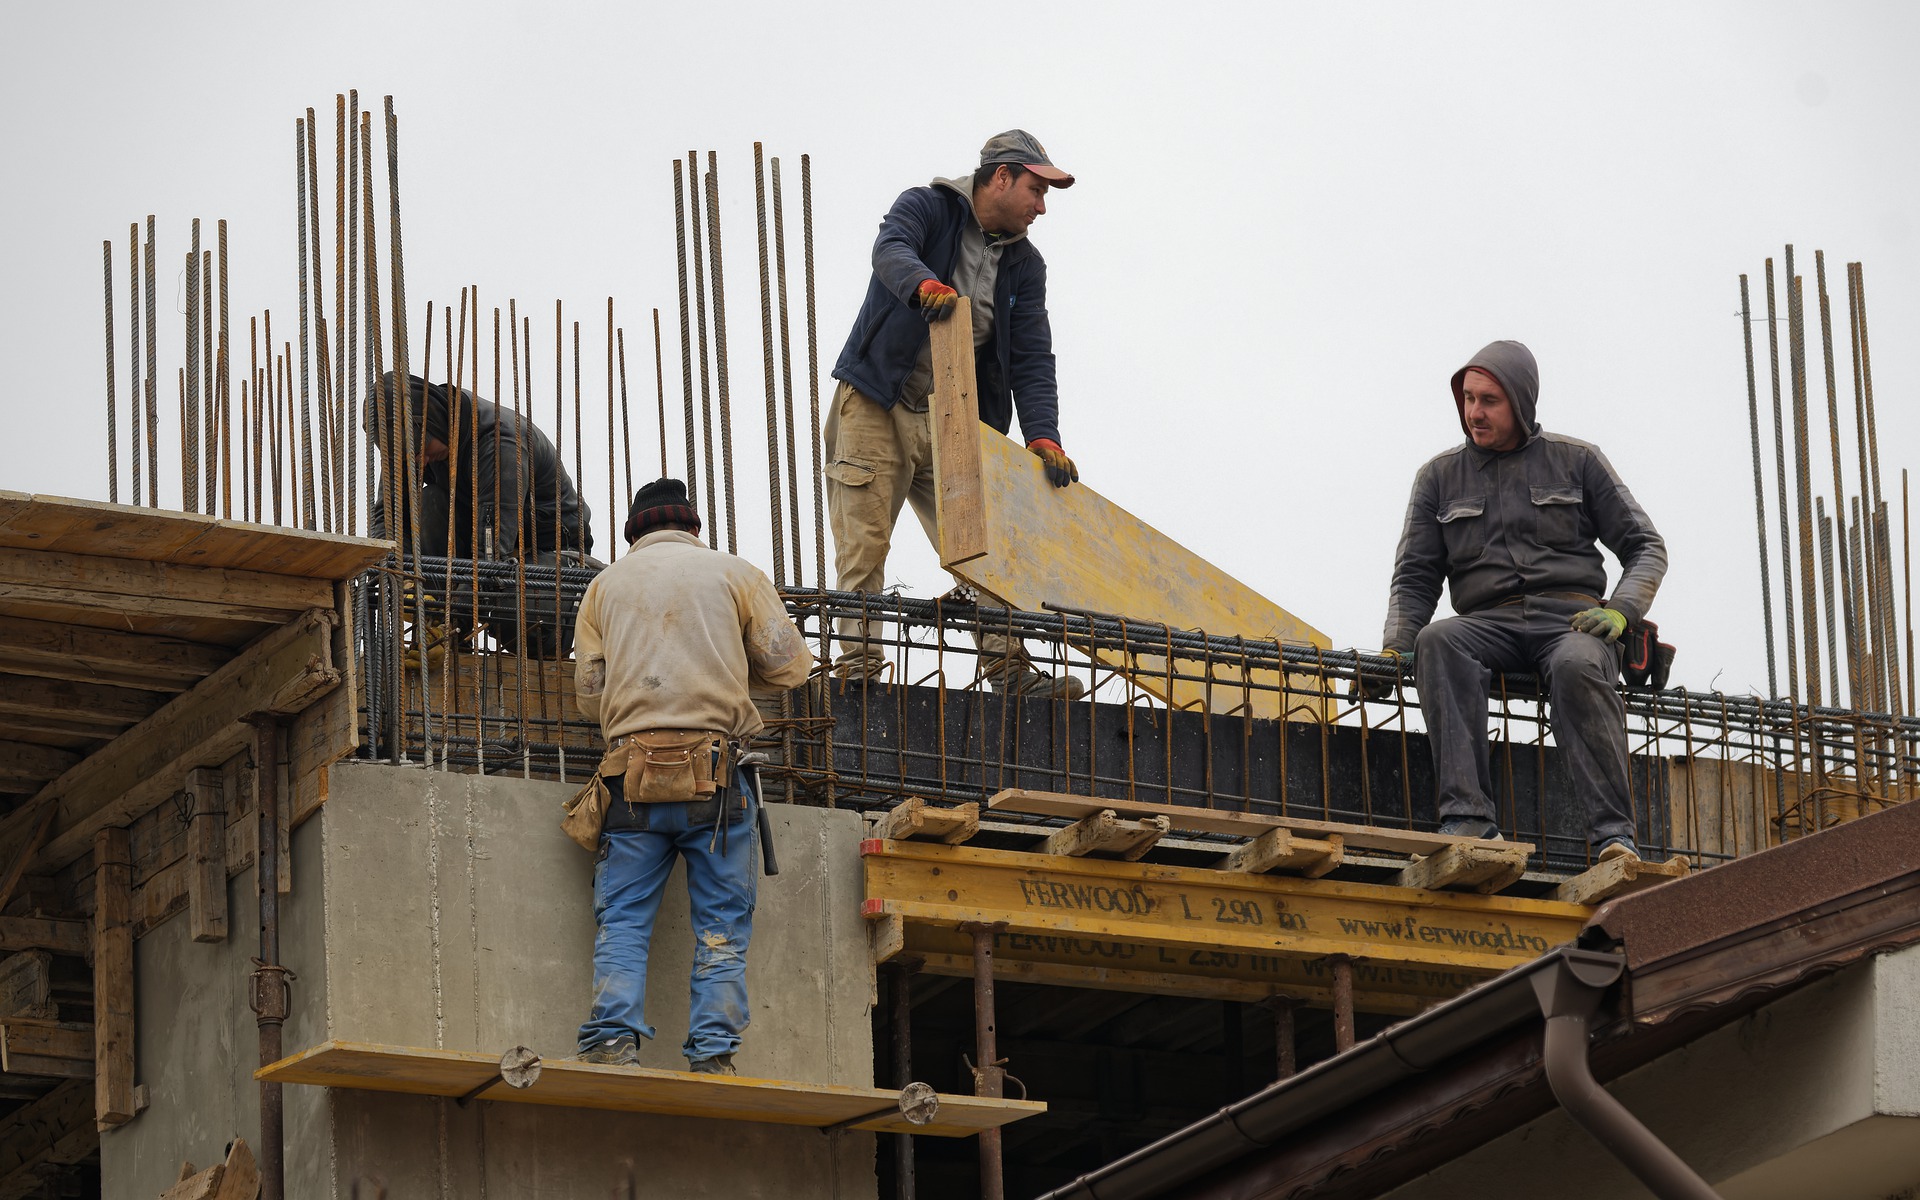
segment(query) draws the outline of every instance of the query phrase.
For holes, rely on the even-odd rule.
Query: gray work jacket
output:
[[[1417,473],[1395,559],[1382,647],[1404,653],[1413,649],[1417,634],[1433,617],[1444,579],[1456,613],[1472,613],[1520,596],[1553,591],[1603,596],[1607,575],[1596,540],[1614,553],[1625,569],[1607,604],[1635,623],[1647,614],[1668,564],[1664,541],[1603,453],[1595,445],[1562,435],[1537,431],[1517,450],[1496,454],[1466,443],[1432,458]]]

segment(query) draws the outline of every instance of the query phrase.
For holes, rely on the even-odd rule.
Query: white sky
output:
[[[1882,472],[1897,503],[1900,465],[1919,465],[1920,226],[1916,225],[1919,8],[1894,4],[1427,5],[731,5],[9,5],[0,81],[6,112],[0,353],[8,365],[0,488],[106,498],[100,240],[113,239],[124,411],[127,223],[158,215],[162,414],[172,413],[184,325],[175,296],[191,217],[230,220],[236,352],[244,363],[245,315],[273,309],[276,340],[296,332],[292,122],[315,107],[331,235],[333,96],[354,86],[376,119],[389,92],[399,112],[410,325],[473,282],[486,308],[515,296],[535,323],[537,401],[551,426],[552,301],[582,321],[588,495],[605,549],[604,304],[610,294],[627,333],[638,478],[656,464],[647,309],[663,309],[671,409],[679,408],[670,161],[690,148],[720,151],[743,551],[764,560],[765,475],[751,142],[783,158],[797,297],[799,154],[813,155],[822,383],[859,303],[875,223],[899,189],[972,166],[984,138],[1011,125],[1031,129],[1079,180],[1033,229],[1048,260],[1065,443],[1087,482],[1347,645],[1377,644],[1392,550],[1415,468],[1459,438],[1446,378],[1485,341],[1518,337],[1540,358],[1544,426],[1600,443],[1668,539],[1673,564],[1653,615],[1680,649],[1677,681],[1738,692],[1766,688],[1737,285],[1793,241],[1811,292],[1813,250],[1825,249],[1844,346],[1845,261],[1866,263]],[[922,596],[947,586],[909,517],[889,573]],[[1811,354],[1816,488],[1831,491],[1816,327]],[[1851,419],[1843,430],[1848,491],[1856,489]]]

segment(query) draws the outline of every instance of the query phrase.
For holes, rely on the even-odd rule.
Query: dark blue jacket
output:
[[[883,220],[873,251],[874,271],[862,307],[832,374],[890,410],[896,402],[929,336],[925,320],[911,301],[923,279],[950,282],[959,257],[960,235],[970,220],[965,199],[941,187],[916,187],[901,194]],[[980,420],[1006,434],[1016,408],[1023,438],[1059,440],[1055,367],[1046,302],[1045,260],[1029,240],[1023,238],[1005,247],[997,270],[992,338],[975,356]]]

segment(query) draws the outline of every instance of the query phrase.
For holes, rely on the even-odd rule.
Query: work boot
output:
[[[995,691],[1005,695],[1026,696],[1049,699],[1078,700],[1086,690],[1080,680],[1069,675],[1055,676],[1024,665],[994,677],[990,677]]]
[[[1504,841],[1503,836],[1494,822],[1485,818],[1473,817],[1447,817],[1442,822],[1437,832],[1444,836],[1457,837],[1469,837],[1492,841]]]
[[[884,658],[854,654],[846,654],[836,663],[833,672],[834,676],[842,682],[843,687],[858,688],[864,684],[881,685],[885,683],[888,664]]]
[[[1629,858],[1640,862],[1637,846],[1631,837],[1618,835],[1607,839],[1600,846],[1596,861],[1603,863],[1618,858]]]
[[[627,1034],[610,1038],[581,1049],[575,1056],[576,1061],[605,1065],[638,1065],[637,1040],[633,1035]]]
[[[690,1073],[732,1076],[737,1075],[731,1052],[707,1058],[689,1059],[689,1069]]]

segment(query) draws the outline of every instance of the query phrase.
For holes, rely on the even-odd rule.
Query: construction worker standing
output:
[[[873,274],[861,309],[832,374],[839,382],[825,427],[827,498],[835,548],[838,590],[880,592],[890,540],[903,502],[908,502],[937,547],[929,403],[933,383],[928,323],[950,316],[960,295],[971,300],[980,419],[1005,434],[1016,411],[1027,447],[1043,461],[1050,482],[1063,488],[1079,478],[1059,442],[1055,369],[1047,307],[1045,261],[1026,235],[1032,221],[1045,212],[1048,189],[1071,187],[1074,177],[1054,166],[1040,143],[1024,130],[1010,130],[987,141],[977,171],[902,192],[882,221],[872,254]],[[982,638],[982,674],[1001,692],[1075,698],[1082,690],[1078,680],[1037,672],[1016,639],[990,634]],[[842,650],[835,669],[851,680],[877,675],[885,662],[864,621],[841,620],[836,630]]]
[[[759,789],[752,769],[735,765],[740,742],[763,727],[749,687],[786,689],[804,682],[814,660],[767,576],[740,558],[709,548],[699,540],[700,521],[680,480],[661,479],[636,493],[624,531],[631,551],[589,583],[575,628],[576,691],[581,712],[600,723],[608,752],[598,772],[609,793],[594,879],[595,943],[592,1012],[577,1036],[581,1058],[592,1063],[635,1063],[638,1038],[655,1036],[644,1015],[648,949],[664,888],[676,856],[686,861],[694,944],[689,1031],[682,1049],[694,1073],[734,1074],[732,1059],[749,1020],[745,976],[760,860],[755,820]]]
[[[1542,430],[1535,418],[1539,374],[1531,352],[1518,341],[1495,341],[1452,376],[1452,393],[1466,442],[1432,459],[1418,471],[1396,555],[1383,646],[1411,659],[1434,756],[1442,834],[1499,838],[1488,759],[1488,707],[1491,672],[1535,673],[1550,700],[1554,734],[1578,793],[1586,801],[1590,842],[1602,860],[1637,853],[1623,704],[1614,684],[1620,670],[1622,633],[1646,615],[1668,564],[1664,541],[1602,452],[1592,444]],[[1624,572],[1605,602],[1606,572],[1596,539],[1616,555]],[[1444,582],[1457,615],[1430,624]]]

